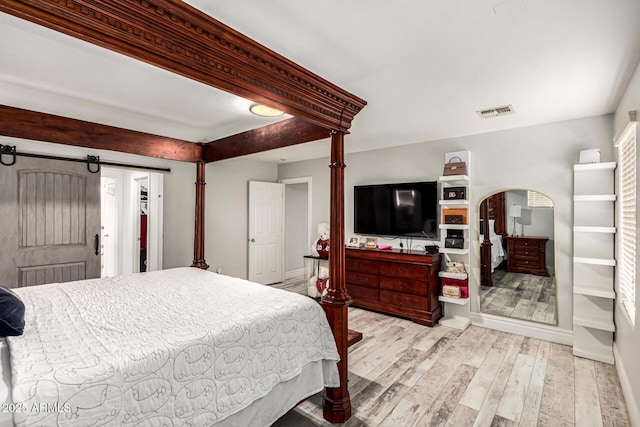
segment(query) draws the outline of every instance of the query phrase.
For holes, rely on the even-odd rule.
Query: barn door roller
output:
[[[81,163],[86,163],[88,171],[92,173],[99,173],[102,165],[137,169],[164,172],[171,172],[172,169],[147,166],[101,161],[99,156],[87,155],[86,159],[55,156],[39,154],[17,152],[15,146],[4,145],[0,144],[0,164],[7,166],[15,165],[17,156],[74,162]],[[8,156],[10,160],[6,160]]]

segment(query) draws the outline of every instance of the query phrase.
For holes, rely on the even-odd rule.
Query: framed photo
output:
[[[355,235],[351,235],[348,240],[346,244],[346,246],[351,247],[359,247],[359,243],[360,243],[359,237]]]
[[[365,240],[364,247],[367,249],[377,249],[377,238],[373,237],[366,237]]]

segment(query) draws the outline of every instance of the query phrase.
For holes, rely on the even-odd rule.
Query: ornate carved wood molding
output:
[[[2,0],[0,10],[13,15],[162,68],[256,102],[262,103],[330,129],[347,130],[356,114],[365,106],[366,102],[298,65],[185,3],[177,0]]]
[[[102,149],[178,161],[197,162],[202,158],[202,146],[187,141],[165,137],[74,119],[38,112],[0,105],[0,134],[5,136],[57,143],[96,149]]]
[[[291,118],[255,129],[207,143],[203,145],[203,158],[206,163],[269,150],[321,139],[329,137],[330,131],[325,128],[298,118]]]

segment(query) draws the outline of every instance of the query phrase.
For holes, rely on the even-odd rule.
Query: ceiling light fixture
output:
[[[266,117],[277,117],[283,115],[284,113],[283,111],[272,108],[262,104],[253,103],[249,108],[250,112],[257,116]]]

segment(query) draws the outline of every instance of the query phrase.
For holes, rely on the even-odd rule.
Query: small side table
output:
[[[313,255],[304,255],[304,272],[305,282],[308,284],[311,277],[319,275],[320,265],[325,262],[328,268],[328,258],[324,258],[319,256]]]
[[[545,263],[546,257],[546,244],[549,239],[548,237],[541,237],[507,236],[505,239],[507,243],[508,259],[507,272],[528,273],[540,276],[549,276]]]

